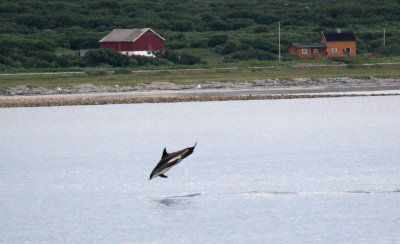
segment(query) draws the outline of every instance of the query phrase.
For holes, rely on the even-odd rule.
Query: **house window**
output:
[[[332,53],[337,53],[337,48],[332,48]]]
[[[308,49],[303,49],[305,48],[301,49],[301,53],[303,54],[307,54],[308,53]]]
[[[318,53],[318,49],[313,49],[313,53],[316,54]]]

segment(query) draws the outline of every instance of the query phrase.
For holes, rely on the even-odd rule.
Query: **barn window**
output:
[[[308,49],[303,49],[305,48],[301,49],[302,54],[307,54],[308,53]]]
[[[337,48],[332,48],[332,53],[337,53]]]

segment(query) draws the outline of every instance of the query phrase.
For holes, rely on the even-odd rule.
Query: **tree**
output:
[[[238,45],[236,43],[232,42],[228,42],[223,45],[215,47],[215,52],[218,53],[225,55],[237,51],[238,47]]]
[[[31,14],[22,14],[16,18],[16,22],[19,24],[24,25],[30,27],[35,27],[39,29],[42,29],[44,25],[44,21],[42,17],[40,16],[35,15]]]
[[[89,66],[108,65],[110,65],[116,67],[124,67],[129,65],[130,64],[130,60],[128,56],[124,55],[121,54],[113,50],[107,49],[94,49],[96,50],[91,50],[86,53],[85,58],[86,61]]]
[[[209,47],[214,47],[218,45],[224,44],[228,39],[228,35],[224,34],[217,34],[219,35],[214,35],[210,37],[207,43]]]
[[[198,57],[185,53],[180,53],[169,51],[161,51],[156,53],[156,57],[168,60],[175,64],[180,64],[191,65],[196,64],[201,62],[201,59]]]

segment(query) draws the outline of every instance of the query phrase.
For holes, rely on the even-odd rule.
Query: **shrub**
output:
[[[200,58],[189,54],[183,53],[182,54],[180,53],[173,52],[166,50],[167,51],[158,52],[156,53],[156,57],[168,60],[175,64],[184,64],[191,65],[196,64],[201,62],[201,60]]]
[[[129,65],[130,63],[130,59],[127,55],[123,55],[113,50],[107,49],[97,49],[95,50],[91,50],[87,52],[84,58],[89,66],[94,66],[103,65],[105,64],[110,65],[114,67],[124,67]]]
[[[173,41],[169,41],[166,43],[166,47],[169,49],[177,49],[186,48],[188,43],[187,42],[186,40],[171,40]]]
[[[132,58],[137,65],[142,66],[146,66],[151,65],[155,66],[164,65],[171,65],[172,63],[167,60],[163,58],[158,57],[154,58],[155,57],[137,56],[132,56]],[[157,54],[156,55],[157,57]]]
[[[232,20],[228,20],[228,29],[231,30],[237,30],[243,28],[245,28],[251,26],[255,24],[253,20],[251,19],[230,19]]]
[[[345,67],[348,68],[352,69],[356,68],[360,68],[364,67],[360,64],[349,64]]]
[[[59,67],[67,68],[68,67],[82,67],[87,66],[87,64],[83,58],[79,56],[60,56],[58,57],[57,57],[56,61]]]
[[[132,71],[128,69],[119,69],[115,70],[114,74],[132,74]]]
[[[256,26],[253,30],[254,33],[259,34],[257,33],[269,32],[269,28],[267,26],[263,25],[260,25]]]
[[[250,42],[250,44],[253,48],[271,52],[272,51],[274,51],[274,47],[272,47],[271,43],[268,39],[264,38],[256,38]]]
[[[227,25],[224,21],[218,20],[214,21],[213,21],[207,24],[205,27],[207,30],[220,31],[230,30],[229,29],[229,25]]]
[[[391,56],[396,56],[400,55],[400,44],[394,43],[395,44],[390,44],[385,46],[385,48],[381,47],[377,49],[377,52],[384,55]]]
[[[236,43],[230,42],[228,42],[223,45],[215,47],[215,52],[221,54],[225,55],[237,51],[238,47]]]
[[[220,35],[215,35],[210,37],[207,43],[209,45],[207,46],[213,47],[226,43],[227,39],[228,41],[228,36],[224,34],[218,34]]]
[[[0,63],[0,72],[8,70],[6,69],[8,68]]]
[[[244,60],[256,59],[263,60],[275,60],[276,58],[276,56],[270,53],[257,49],[250,48],[250,49],[243,51],[238,51],[231,54],[231,59]]]
[[[107,74],[107,71],[102,69],[89,69],[85,71],[85,75],[86,74],[90,76],[103,76]]]
[[[336,56],[338,57],[331,57],[331,60],[335,62],[340,62],[346,64],[351,64],[355,62],[350,58],[348,57]]]
[[[192,48],[194,48],[207,47],[207,44],[208,40],[206,39],[192,39],[194,40],[190,40],[189,45]]]
[[[193,29],[193,23],[190,21],[181,20],[178,20],[170,22],[170,29],[174,31],[189,31]]]

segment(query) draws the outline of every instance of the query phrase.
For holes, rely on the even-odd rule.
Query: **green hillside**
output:
[[[276,60],[278,52],[278,22],[281,21],[281,33],[282,53],[286,53],[288,45],[294,42],[319,42],[320,31],[330,31],[338,29],[355,31],[358,41],[358,54],[373,52],[382,55],[400,55],[400,2],[396,0],[315,0],[189,0],[181,1],[153,0],[56,0],[48,1],[36,0],[0,1],[0,71],[24,68],[51,68],[80,67],[106,65],[119,67],[128,66],[160,65],[233,62],[252,59],[267,60]],[[144,58],[126,57],[110,51],[92,51],[88,57],[64,56],[76,50],[98,48],[98,40],[115,28],[146,28],[151,28],[166,38],[167,53],[156,59]],[[385,27],[386,33],[386,45],[383,49],[383,31]]]

